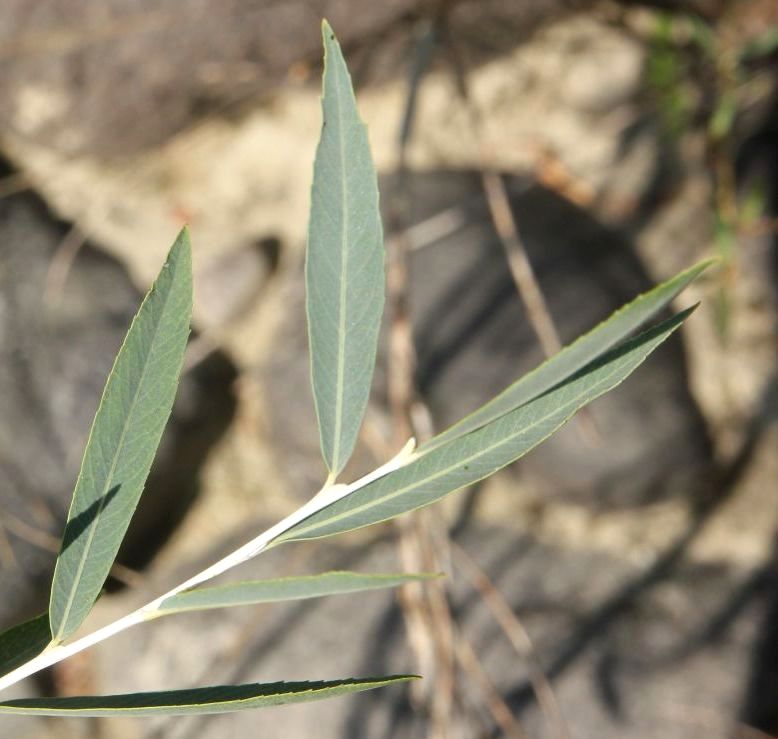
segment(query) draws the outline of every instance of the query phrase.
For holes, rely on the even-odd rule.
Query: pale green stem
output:
[[[0,690],[10,687],[25,678],[74,655],[133,626],[150,620],[158,616],[162,602],[178,593],[201,584],[258,555],[276,538],[303,520],[411,461],[416,442],[412,438],[395,457],[369,474],[350,484],[325,485],[312,499],[275,525],[209,567],[133,612],[69,644],[52,644],[36,657],[0,678]]]

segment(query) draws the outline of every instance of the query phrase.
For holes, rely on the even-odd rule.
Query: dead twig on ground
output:
[[[75,223],[64,236],[55,250],[48,267],[43,292],[43,299],[45,306],[54,307],[59,302],[69,273],[75,259],[86,241],[86,234]]]
[[[8,536],[4,523],[0,520],[0,568],[8,568],[15,567],[18,563]]]
[[[60,551],[60,538],[49,533],[44,530],[29,524],[8,511],[0,509],[0,515],[2,519],[2,525],[5,530],[22,540],[40,549],[56,554]],[[114,563],[110,571],[110,575],[119,582],[128,587],[138,587],[143,581],[142,575],[135,570],[119,563]]]
[[[416,100],[424,74],[431,60],[434,49],[435,24],[421,26],[413,58],[403,119],[398,138],[394,188],[387,196],[389,229],[396,235],[388,252],[387,288],[390,320],[387,382],[394,448],[401,446],[410,435],[418,437],[422,430],[414,427],[419,403],[414,381],[416,359],[408,299],[408,257],[410,246],[404,226],[407,209],[403,191],[406,170],[405,151],[412,132]],[[428,736],[438,739],[448,739],[455,735],[456,662],[453,621],[444,582],[432,582],[424,585],[412,584],[401,589],[400,600],[411,643],[420,666],[433,678],[424,694],[416,693],[416,702],[423,704],[430,721]],[[404,568],[409,571],[440,571],[439,555],[430,541],[430,531],[444,526],[438,514],[429,511],[416,513],[397,522],[399,534],[398,551]]]
[[[460,631],[456,635],[457,659],[463,669],[473,680],[478,686],[491,713],[504,735],[512,739],[528,739],[528,735],[524,731],[501,696],[488,674],[484,669],[472,646]]]
[[[457,45],[449,38],[450,61],[456,88],[465,108],[472,135],[477,144],[480,162],[479,168],[484,194],[495,230],[503,246],[511,273],[519,296],[524,306],[530,325],[547,359],[561,350],[562,343],[547,303],[519,232],[504,180],[488,163],[496,160],[484,136],[480,112],[471,97],[467,81],[465,64]],[[577,427],[583,439],[591,446],[599,445],[600,438],[593,418],[587,408],[578,413]]]
[[[528,668],[530,683],[552,731],[552,735],[558,739],[571,739],[571,734],[553,689],[544,671],[536,650],[529,634],[502,594],[487,575],[461,546],[452,541],[450,545],[454,565],[467,579],[477,591],[517,653],[525,660]]]

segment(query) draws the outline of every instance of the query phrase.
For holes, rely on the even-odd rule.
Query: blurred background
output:
[[[680,298],[679,306],[703,302],[686,327],[627,381],[510,469],[415,516],[336,539],[282,547],[239,569],[239,579],[346,569],[365,571],[440,570],[445,580],[400,591],[180,616],[125,633],[11,690],[9,695],[110,693],[236,682],[320,679],[419,671],[420,683],[322,703],[213,717],[67,721],[0,719],[0,732],[7,737],[349,737],[760,738],[778,735],[778,251],[778,4],[773,0],[233,0],[35,0],[4,0],[0,13],[0,629],[42,611],[85,439],[108,371],[133,313],[183,223],[191,224],[196,274],[195,328],[173,417],[120,559],[87,628],[113,620],[253,536],[311,496],[324,478],[309,384],[302,273],[312,161],[320,125],[320,20],[328,17],[348,59],[380,177],[391,289],[376,386],[358,454],[348,472],[354,476],[391,456],[412,432],[422,438],[458,419],[637,294],[706,256],[721,260]]]

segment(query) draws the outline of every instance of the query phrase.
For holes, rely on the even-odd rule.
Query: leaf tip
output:
[[[717,267],[721,265],[722,261],[721,257],[713,256],[700,261],[689,270],[693,275],[693,279],[695,278],[708,269]]]
[[[702,300],[693,304],[684,311],[681,312],[684,314],[683,320],[685,320],[693,313],[694,313],[701,304]]]
[[[426,572],[408,573],[407,576],[411,581],[419,582],[439,580],[447,577],[445,572],[439,571],[437,572]]]
[[[171,248],[171,254],[175,252],[179,253],[183,252],[187,253],[191,251],[191,232],[188,224],[184,224],[180,230]]]
[[[423,675],[411,674],[404,674],[400,675],[393,675],[386,678],[381,678],[386,682],[401,683],[419,680],[423,679]]]
[[[185,281],[191,284],[192,280],[192,259],[190,233],[188,225],[184,225],[177,235],[168,253],[162,270],[173,269],[181,275]]]
[[[327,19],[322,19],[322,37],[326,48],[328,41],[337,41],[333,30]]]

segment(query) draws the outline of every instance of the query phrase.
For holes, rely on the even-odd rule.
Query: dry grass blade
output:
[[[504,736],[510,739],[530,739],[524,731],[499,693],[478,659],[472,646],[460,631],[456,636],[457,658],[463,670],[476,682],[495,721],[500,728]]]
[[[2,523],[4,530],[40,549],[57,554],[60,547],[60,538],[50,534],[42,529],[27,523],[12,513],[2,510]],[[110,576],[127,587],[137,587],[144,581],[142,576],[138,571],[114,561],[110,571]]]
[[[0,520],[0,567],[9,569],[18,565],[18,563],[14,553],[13,548],[7,534],[5,523]]]
[[[490,168],[487,163],[496,160],[484,137],[480,114],[470,96],[463,64],[457,53],[452,53],[455,82],[470,124],[471,133],[479,148],[480,174],[485,197],[493,225],[503,247],[518,294],[524,306],[531,329],[536,336],[546,358],[550,358],[562,349],[562,342],[518,229],[506,187],[501,175]],[[595,447],[600,441],[592,416],[588,409],[582,409],[575,424],[585,441]]]
[[[393,434],[392,447],[400,447],[408,437],[425,438],[415,422],[414,409],[422,406],[414,382],[416,357],[408,299],[409,255],[412,248],[406,222],[406,197],[402,190],[406,172],[405,148],[411,136],[420,86],[433,52],[433,29],[427,27],[415,46],[409,79],[402,125],[397,145],[395,173],[397,184],[387,195],[388,227],[396,235],[387,245],[387,299],[390,317],[387,379],[389,403]],[[428,736],[432,739],[445,739],[453,734],[455,721],[456,659],[454,643],[454,625],[444,582],[436,582],[422,588],[411,584],[400,589],[400,601],[407,632],[421,672],[432,678],[411,686],[416,705],[429,715]],[[431,531],[444,525],[432,512],[424,511],[396,521],[398,554],[405,570],[412,571],[423,564],[442,570],[439,554],[431,542]]]
[[[551,685],[546,676],[529,634],[504,597],[487,575],[461,546],[452,541],[451,549],[455,566],[461,571],[479,593],[498,624],[518,654],[527,661],[530,684],[545,715],[553,736],[557,739],[571,739],[571,733]]]
[[[457,89],[464,106],[473,139],[478,143],[481,179],[489,211],[496,231],[505,250],[511,272],[520,297],[525,307],[530,324],[546,356],[550,357],[562,348],[561,341],[518,230],[505,186],[500,175],[491,169],[487,163],[495,160],[483,136],[480,114],[469,93],[464,66],[452,41],[453,72]]]
[[[528,318],[546,357],[556,354],[562,347],[561,341],[523,243],[520,238],[504,183],[500,175],[492,171],[482,169],[481,177],[488,206],[495,228],[504,247],[511,272],[519,294],[527,312]]]
[[[52,307],[59,302],[69,273],[75,259],[86,241],[86,236],[76,223],[67,232],[56,249],[52,257],[47,271],[43,295],[43,302]]]

